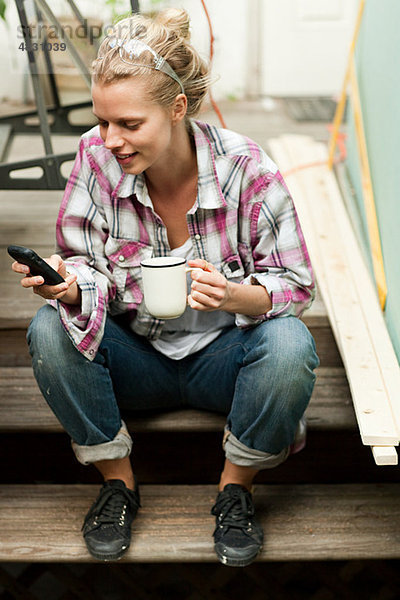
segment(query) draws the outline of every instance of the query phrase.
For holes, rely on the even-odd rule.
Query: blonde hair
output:
[[[171,106],[177,96],[181,91],[178,83],[163,72],[147,68],[152,64],[149,60],[149,52],[144,52],[134,60],[135,64],[121,60],[118,47],[109,48],[109,37],[115,37],[125,42],[135,37],[145,43],[166,60],[181,80],[187,100],[187,118],[192,117],[199,113],[201,105],[210,85],[210,76],[209,67],[190,43],[190,21],[188,13],[183,9],[170,8],[159,12],[154,19],[139,14],[123,19],[116,24],[102,43],[98,52],[98,58],[92,64],[92,82],[107,84],[133,76],[142,78],[146,78],[149,93],[153,101],[165,107]]]

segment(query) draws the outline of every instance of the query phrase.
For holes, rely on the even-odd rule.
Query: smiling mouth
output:
[[[115,154],[116,158],[122,160],[123,160],[132,156],[136,154],[136,152],[132,152],[134,153],[126,154]]]

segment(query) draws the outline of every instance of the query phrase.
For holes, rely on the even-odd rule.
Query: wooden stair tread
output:
[[[20,366],[31,367],[31,358],[29,354],[26,338],[26,329],[0,329],[0,367],[18,367]],[[313,326],[311,331],[315,341],[318,354],[322,367],[342,367],[343,363],[340,357],[332,331],[329,327],[321,326]]]
[[[21,287],[19,280],[22,278],[11,270],[11,266],[13,259],[7,254],[6,247],[2,247],[0,254],[0,272],[2,276],[2,292],[0,296],[0,329],[9,328],[26,328],[34,315],[44,303],[44,299]],[[8,240],[9,244],[13,243],[33,247],[40,256],[48,256],[54,253],[54,244],[44,245],[41,241],[34,243],[35,240],[25,240],[25,236],[16,234],[13,239],[10,235]],[[43,228],[36,223],[36,227],[44,237],[54,238],[54,231],[51,236],[46,233],[43,234]],[[2,236],[2,242],[6,232],[2,232],[0,226],[0,232]],[[12,242],[11,239],[18,240],[18,242]]]
[[[62,428],[42,397],[30,367],[0,367],[0,432],[61,432]],[[356,425],[350,394],[344,369],[340,367],[318,367],[317,372],[317,379],[310,405],[307,412],[309,426],[318,429],[354,429]],[[225,420],[223,416],[195,410],[180,410],[142,414],[138,416],[131,413],[123,413],[130,430],[152,432],[161,431],[166,429],[180,431],[222,431]]]
[[[284,561],[305,560],[391,559],[400,557],[400,486],[393,484],[286,485],[257,485],[254,498],[258,517],[265,530],[265,545],[258,560]],[[0,560],[18,562],[92,562],[82,539],[80,529],[83,518],[98,492],[98,487],[91,485],[2,485],[0,489]],[[212,544],[213,518],[209,513],[215,499],[216,486],[199,486],[141,485],[142,507],[133,526],[132,544],[123,562],[193,562],[216,561]]]
[[[0,272],[2,275],[2,292],[0,296],[0,329],[26,329],[30,321],[40,307],[44,304],[44,300],[40,297],[25,289],[19,284],[19,276],[11,270],[12,259],[11,259],[3,246],[0,253]],[[308,327],[321,326],[329,326],[329,322],[324,304],[318,292],[316,298],[310,309],[305,312],[302,319]],[[54,245],[48,244],[46,245],[39,241],[34,244],[30,241],[24,242],[19,241],[20,245],[26,245],[32,247],[42,256],[48,256],[54,252]],[[51,237],[45,234],[44,237]],[[16,238],[20,241],[20,236]]]
[[[55,227],[60,204],[62,197],[62,191],[25,190],[10,190],[0,192],[0,272],[2,276],[2,292],[0,296],[0,329],[9,328],[26,328],[34,315],[43,303],[42,299],[25,290],[20,286],[18,276],[9,269],[12,261],[6,251],[7,245],[12,244],[24,245],[32,248],[42,256],[48,256],[54,252],[55,242]],[[312,306],[304,315],[304,322],[310,327],[315,325],[324,326],[329,326],[326,310],[322,300],[318,293]]]
[[[0,299],[0,329],[8,329],[12,328],[23,329],[27,328],[32,318],[43,304],[43,299],[30,293],[19,285],[16,285],[17,274],[13,280],[5,279],[2,284],[2,295]],[[321,301],[315,303],[304,315],[302,319],[309,328],[316,326],[329,326],[329,323],[324,306]]]

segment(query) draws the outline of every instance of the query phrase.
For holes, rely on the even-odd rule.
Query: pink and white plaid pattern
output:
[[[188,228],[196,256],[212,263],[228,278],[247,284],[264,285],[272,299],[272,308],[268,313],[254,317],[236,314],[236,326],[247,327],[276,316],[299,315],[311,305],[315,292],[315,285],[309,257],[293,202],[276,166],[257,144],[245,136],[193,120],[192,126],[198,161],[198,189],[196,202],[187,215]],[[76,348],[90,360],[94,358],[103,335],[106,312],[115,315],[125,313],[130,320],[132,329],[139,334],[154,339],[160,335],[164,322],[153,318],[146,312],[143,301],[140,262],[146,257],[168,255],[170,250],[165,225],[153,210],[144,175],[125,175],[110,151],[105,148],[96,126],[82,136],[76,160],[64,194],[57,222],[57,250],[66,261],[70,272],[76,272],[82,295],[82,305],[74,307],[58,302],[60,318]]]

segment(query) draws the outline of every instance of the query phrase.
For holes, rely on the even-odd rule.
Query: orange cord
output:
[[[202,5],[206,16],[209,28],[210,40],[209,60],[211,66],[214,54],[214,37],[212,25],[208,10],[206,5],[205,0],[201,0]],[[339,155],[333,162],[334,165],[344,161],[347,156],[347,150],[344,142],[346,135],[342,133],[339,133],[337,139],[337,146],[339,150]],[[286,171],[283,175],[285,177],[303,169],[319,166],[323,166],[328,164],[328,161],[315,161],[315,162],[303,164]],[[210,88],[209,93],[210,101],[213,108],[218,117],[223,128],[227,128],[225,122],[216,102],[213,98],[212,93]],[[326,127],[330,132],[334,128],[332,123]]]
[[[333,160],[333,164],[337,164],[344,161],[347,156],[347,150],[344,141],[346,138],[346,134],[342,133],[339,133],[337,139],[337,146],[339,149],[339,155]],[[282,174],[283,177],[287,177],[287,176],[302,170],[305,169],[320,166],[325,166],[329,164],[329,160],[325,160],[323,161],[316,161],[309,163],[302,164],[292,168]],[[327,126],[328,131],[332,131],[333,125],[331,124]]]
[[[202,5],[206,16],[209,28],[210,38],[210,43],[209,60],[211,65],[214,53],[214,38],[212,25],[210,17],[204,0],[201,0]],[[226,128],[226,125],[222,115],[217,104],[213,98],[212,93],[210,88],[209,93],[210,101],[213,108],[218,117],[221,124],[223,128]]]

